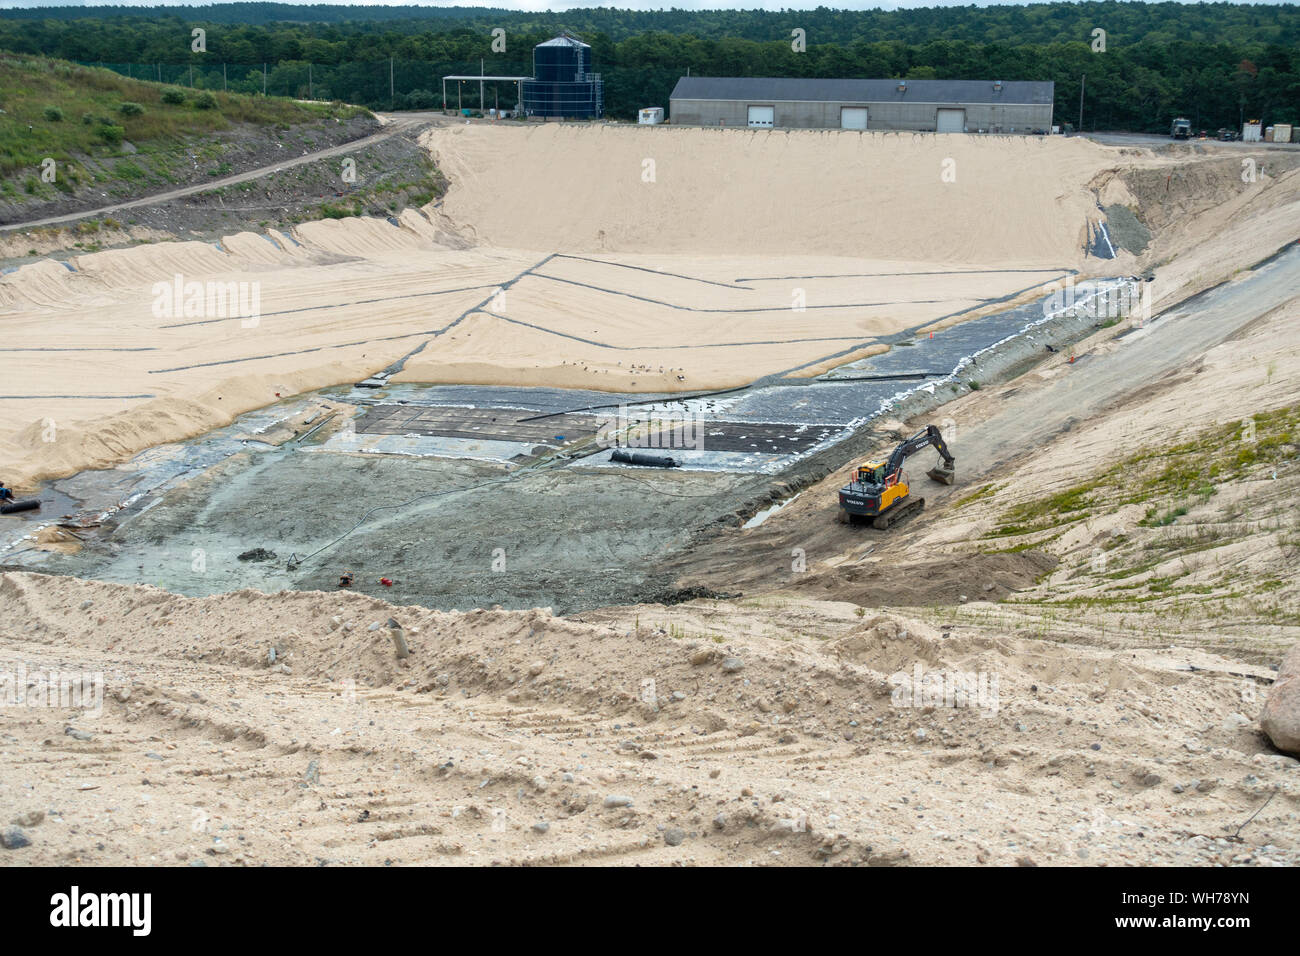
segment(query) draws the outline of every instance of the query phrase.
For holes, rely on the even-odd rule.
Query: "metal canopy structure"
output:
[[[490,81],[503,81],[516,83],[518,96],[517,103],[522,103],[522,82],[533,80],[531,76],[510,76],[475,74],[473,75],[447,75],[442,77],[443,91],[443,109],[447,108],[447,94],[446,85],[449,80],[458,82],[469,81],[478,81],[480,86],[480,113],[485,109],[485,102],[484,83]],[[461,109],[459,94],[460,88],[458,84],[458,110]]]

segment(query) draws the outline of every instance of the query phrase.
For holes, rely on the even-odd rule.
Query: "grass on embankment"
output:
[[[1214,495],[1218,485],[1244,478],[1253,467],[1292,460],[1300,450],[1300,405],[1251,415],[1246,420],[1208,429],[1192,439],[1167,446],[1153,445],[1121,460],[1071,488],[1007,508],[998,526],[984,536],[988,538],[1015,537],[1053,531],[1102,511],[1136,503],[1151,504],[1139,525],[1151,527],[1167,526],[1186,513],[1190,505]],[[980,495],[972,495],[958,505],[975,500]],[[991,485],[980,491],[990,493]]]
[[[1187,437],[1143,448],[1103,468],[1072,487],[1001,508],[994,526],[981,536],[995,554],[1044,548],[1058,555],[1062,561],[1038,589],[1011,598],[1019,606],[1066,608],[1078,613],[1130,615],[1122,621],[1132,633],[1179,632],[1188,621],[1199,621],[1221,635],[1250,628],[1275,640],[1300,624],[1294,568],[1300,560],[1300,514],[1292,503],[1300,477],[1300,405],[1249,415],[1240,422],[1204,427]],[[1127,523],[1089,535],[1087,522],[1135,506]],[[966,504],[986,508],[991,485],[968,496]]]
[[[205,136],[244,123],[285,128],[332,118],[345,119],[367,111],[337,104],[302,103],[291,99],[205,91],[133,80],[106,69],[84,67],[57,60],[0,53],[0,155],[0,178],[5,178],[5,190],[14,199],[18,188],[30,195],[49,189],[40,179],[41,164],[47,157],[56,160],[60,174],[52,186],[71,193],[88,175],[76,165],[81,158],[112,158],[132,152],[122,145],[128,142],[140,155],[173,148],[189,138]],[[130,166],[121,175],[130,179]]]

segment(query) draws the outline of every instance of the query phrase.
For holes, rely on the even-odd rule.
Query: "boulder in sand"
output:
[[[1277,678],[1270,691],[1260,716],[1260,726],[1279,750],[1300,755],[1300,644],[1295,644],[1283,659]]]

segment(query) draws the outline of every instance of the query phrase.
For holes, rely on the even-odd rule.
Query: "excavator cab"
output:
[[[869,461],[858,468],[856,481],[865,485],[885,485],[886,463],[877,461]]]

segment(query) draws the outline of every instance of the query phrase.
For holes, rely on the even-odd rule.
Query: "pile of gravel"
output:
[[[1140,255],[1151,240],[1151,233],[1140,221],[1129,207],[1116,204],[1104,208],[1109,233],[1113,244],[1135,255]]]

